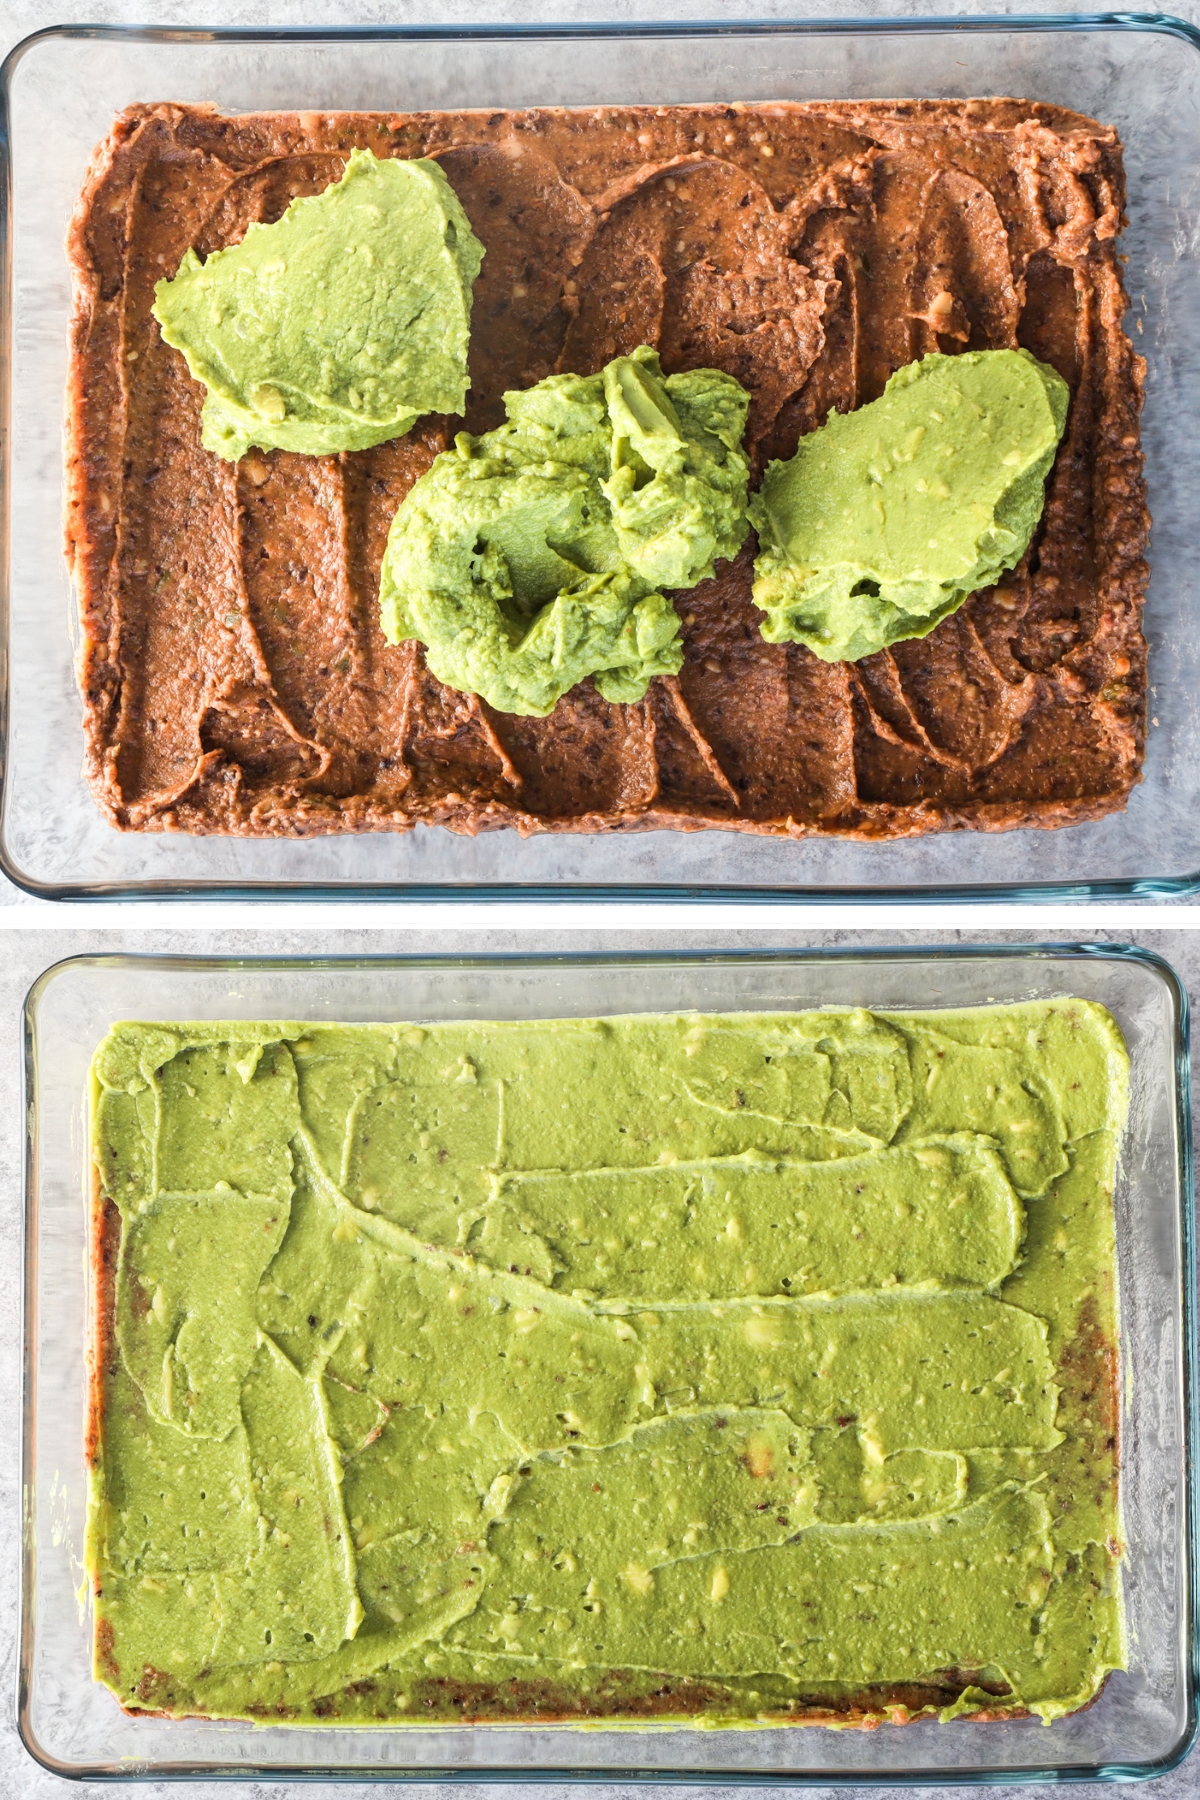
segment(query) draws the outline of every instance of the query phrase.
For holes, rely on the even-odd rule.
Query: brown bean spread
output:
[[[248,114],[172,105],[131,107],[95,154],[68,242],[75,284],[69,387],[67,548],[80,599],[87,778],[108,819],[122,829],[300,836],[439,823],[464,832],[714,827],[795,836],[906,837],[944,829],[1066,825],[1123,808],[1144,752],[1146,515],[1138,436],[1143,369],[1121,326],[1126,303],[1116,249],[1125,191],[1116,132],[1050,104],[993,99],[412,114]],[[387,529],[398,504],[461,424],[437,415],[377,448],[325,458],[253,450],[234,466],[200,447],[200,388],[150,316],[155,284],[194,246],[204,257],[340,177],[351,148],[438,159],[487,251],[474,298],[466,427],[478,433],[503,420],[502,392],[566,370],[587,374],[645,342],[669,371],[715,366],[752,392],[746,442],[755,476],[828,417],[876,398],[895,369],[930,352],[1024,346],[1066,378],[1073,397],[1038,533],[1019,568],[922,638],[851,663],[824,664],[801,645],[764,643],[751,593],[754,538],[710,580],[679,596],[686,661],[636,704],[609,704],[585,680],[546,718],[510,716],[436,682],[415,642],[389,646],[378,629],[378,577]]]

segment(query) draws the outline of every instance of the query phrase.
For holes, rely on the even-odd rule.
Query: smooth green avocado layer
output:
[[[929,355],[895,371],[880,398],[848,414],[831,413],[825,425],[804,437],[791,461],[771,463],[749,510],[759,541],[752,597],[767,616],[760,633],[769,642],[799,642],[827,661],[857,661],[897,641],[925,636],[972,593],[991,586],[1024,555],[1043,512],[1045,484],[1065,425],[1070,391],[1057,372],[1022,349]]]
[[[695,1014],[382,1026],[276,1023],[117,1025],[93,1059],[92,1148],[117,1259],[93,1465],[87,1558],[95,1596],[95,1672],[127,1708],[276,1722],[647,1716],[729,1724],[843,1713],[871,1718],[1028,1709],[1049,1721],[1086,1703],[1123,1659],[1115,1430],[1104,1388],[1116,1340],[1113,1181],[1128,1062],[1115,1022],[1090,1002],[1062,1000],[938,1013]]]
[[[740,446],[750,397],[735,379],[716,370],[700,369],[663,377],[657,354],[644,345],[593,376],[558,375],[504,396],[508,423],[477,438],[464,432],[416,483],[395,514],[381,571],[381,626],[389,641],[420,640],[434,676],[450,687],[479,695],[501,712],[547,716],[564,693],[590,674],[606,700],[639,701],[655,675],[676,673],[683,663],[678,618],[664,589],[687,589],[713,574],[715,560],[735,556],[745,538],[748,465]]]
[[[360,450],[404,434],[422,413],[460,413],[465,399],[472,291],[485,252],[440,167],[433,160],[376,159],[369,150],[351,150],[343,177],[317,195],[294,199],[278,222],[251,224],[241,242],[201,259],[189,248],[174,278],[157,283],[153,311],[166,342],[183,353],[193,376],[208,388],[201,424],[204,448],[235,461],[252,445],[318,455]]]

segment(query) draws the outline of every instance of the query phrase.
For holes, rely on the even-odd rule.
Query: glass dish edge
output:
[[[32,1730],[30,1703],[36,1548],[32,1531],[36,1360],[33,1332],[37,1316],[36,1226],[39,1188],[36,1016],[42,992],[65,970],[80,966],[149,965],[214,969],[332,970],[374,966],[476,969],[617,965],[862,962],[1095,960],[1139,963],[1163,983],[1170,1003],[1176,1137],[1179,1157],[1183,1411],[1186,1487],[1182,1537],[1189,1571],[1185,1591],[1187,1716],[1182,1734],[1168,1755],[1150,1761],[1073,1766],[1035,1765],[977,1770],[903,1770],[902,1782],[915,1787],[1027,1785],[1039,1782],[1142,1781],[1171,1772],[1189,1756],[1200,1730],[1200,1396],[1196,1290],[1197,1272],[1190,1054],[1190,1011],[1187,990],[1171,963],[1156,952],[1132,943],[1031,942],[715,950],[519,952],[476,955],[367,953],[321,956],[202,956],[114,951],[80,953],[54,962],[33,981],[23,1003],[22,1103],[25,1128],[21,1230],[23,1371],[20,1458],[22,1529],[15,1712],[19,1741],[34,1761],[59,1778],[102,1781],[175,1780],[323,1780],[330,1783],[495,1785],[519,1779],[539,1787],[555,1780],[573,1786],[604,1781],[648,1786],[813,1787],[892,1787],[895,1776],[826,1770],[785,1774],[748,1770],[486,1765],[332,1769],[277,1764],[231,1768],[149,1765],[144,1773],[123,1767],[63,1764],[41,1748]]]

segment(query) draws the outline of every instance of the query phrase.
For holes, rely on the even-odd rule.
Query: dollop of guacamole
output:
[[[204,447],[229,461],[239,459],[251,445],[319,455],[362,449],[404,434],[424,412],[461,412],[465,397],[472,291],[485,252],[439,165],[429,160],[378,159],[368,150],[353,150],[342,178],[317,195],[294,199],[277,223],[251,223],[241,243],[201,259],[189,248],[174,278],[158,282],[153,310],[166,342],[183,353],[193,376],[208,388],[201,431]]]
[[[683,663],[677,614],[663,589],[687,589],[713,574],[716,560],[735,556],[745,537],[748,464],[740,446],[750,397],[734,378],[710,368],[663,376],[657,353],[644,345],[593,376],[558,375],[504,396],[508,423],[477,438],[464,431],[410,491],[393,520],[382,569],[379,604],[384,635],[393,642],[416,638],[425,645],[427,664],[441,682],[480,695],[501,712],[549,715],[562,695],[590,674],[603,697],[616,703],[640,700],[654,675],[676,673]]]
[[[130,1709],[270,1720],[391,1723],[517,1708],[582,1719],[699,1680],[709,1722],[746,1723],[874,1692],[877,1717],[915,1682],[946,1694],[950,1714],[1009,1705],[1053,1718],[1086,1702],[1123,1657],[1115,1435],[1098,1366],[1116,1344],[1112,1179],[1127,1090],[1126,1051],[1110,1015],[1084,1000],[1059,999],[951,1012],[695,1014],[390,1025],[265,1022],[115,1026],[93,1060],[93,1151],[105,1205],[120,1217],[87,1542],[96,1618],[96,1673]]]
[[[749,513],[760,540],[752,594],[767,617],[760,631],[768,642],[800,642],[825,661],[857,661],[896,641],[925,636],[972,593],[990,586],[1025,553],[1044,508],[1044,484],[1065,425],[1070,391],[1057,372],[1022,349],[930,355],[895,372],[880,398],[848,414],[831,414],[825,426],[804,437],[791,461],[771,463]]]

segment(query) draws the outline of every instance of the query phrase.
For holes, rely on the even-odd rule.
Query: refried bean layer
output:
[[[81,605],[87,777],[106,817],[120,829],[292,837],[438,823],[463,832],[715,827],[790,836],[908,837],[945,829],[1067,825],[1122,809],[1143,762],[1146,677],[1141,619],[1148,526],[1138,431],[1144,368],[1121,327],[1126,301],[1116,249],[1125,193],[1116,131],[1054,105],[991,99],[408,114],[244,114],[167,104],[129,108],[94,156],[68,241],[75,288],[68,401],[67,549]],[[1073,398],[1038,532],[1022,565],[933,631],[854,664],[823,664],[802,646],[765,644],[751,593],[755,538],[711,580],[675,596],[687,652],[678,678],[657,678],[640,704],[608,704],[586,680],[543,719],[505,715],[434,680],[417,644],[387,645],[377,623],[379,563],[394,510],[463,422],[434,415],[377,449],[324,458],[254,450],[233,466],[200,448],[201,389],[150,316],[154,287],[193,245],[206,256],[339,177],[350,148],[438,159],[487,251],[474,299],[466,428],[478,433],[503,421],[502,393],[562,370],[588,374],[644,342],[659,349],[666,372],[715,366],[752,392],[746,443],[755,477],[828,417],[878,397],[893,370],[930,352],[1024,346],[1066,378]]]

